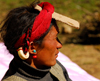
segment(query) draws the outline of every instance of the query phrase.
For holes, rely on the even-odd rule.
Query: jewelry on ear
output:
[[[21,46],[18,50],[18,54],[21,59],[24,60],[25,60],[29,58],[29,52],[28,52],[25,54],[24,55],[23,48]]]
[[[38,57],[37,56],[36,54],[33,54],[33,57],[34,59]],[[36,50],[33,50],[34,53],[36,53]]]
[[[33,55],[34,60],[36,57],[37,59],[37,55]]]
[[[33,50],[34,53],[36,53],[36,50]]]

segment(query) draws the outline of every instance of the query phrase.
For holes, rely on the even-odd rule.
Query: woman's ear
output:
[[[29,47],[29,53],[32,54],[37,54],[36,49],[37,46],[36,45],[34,42],[30,42]]]

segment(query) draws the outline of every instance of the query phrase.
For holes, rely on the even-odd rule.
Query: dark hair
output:
[[[10,53],[13,54],[17,53],[15,48],[14,47],[15,44],[20,37],[21,36],[25,33],[27,32],[28,28],[29,28],[31,29],[35,18],[39,13],[39,11],[35,9],[34,10],[34,6],[39,2],[34,2],[29,6],[25,6],[16,8],[10,11],[6,17],[4,21],[4,23],[1,29],[2,32],[5,31],[6,33],[4,34],[2,33],[2,37],[5,44]],[[44,37],[49,31],[52,25],[54,25],[56,23],[54,19],[52,19],[49,30],[41,37],[39,39],[34,41],[35,42],[39,44],[41,44]]]

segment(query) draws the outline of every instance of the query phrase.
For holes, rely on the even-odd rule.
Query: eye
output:
[[[59,40],[57,36],[56,38],[57,42]]]
[[[58,39],[58,33],[56,36],[56,39]]]
[[[55,39],[58,40],[58,36],[57,35]]]

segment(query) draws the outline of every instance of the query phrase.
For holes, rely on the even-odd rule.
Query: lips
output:
[[[59,54],[58,53],[56,54],[55,55],[55,56]]]
[[[54,55],[56,56],[55,57],[57,58],[58,57],[58,53]]]
[[[57,55],[59,53],[58,49],[57,51]]]

